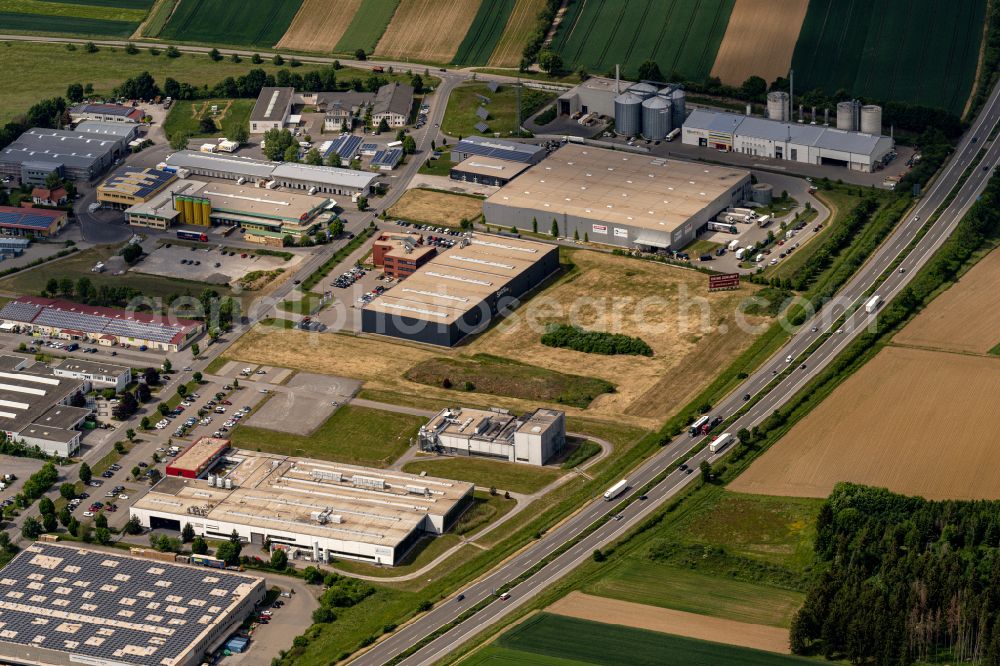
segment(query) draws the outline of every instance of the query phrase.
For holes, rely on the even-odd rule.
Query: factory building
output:
[[[266,87],[261,90],[250,116],[250,134],[262,134],[271,129],[283,129],[288,122],[291,113],[292,101],[294,94],[294,89],[290,87]]]
[[[18,327],[22,332],[68,340],[88,341],[109,347],[124,344],[149,347],[148,349],[177,352],[204,331],[204,322],[185,319],[169,318],[149,313],[87,305],[52,298],[23,296],[6,303],[0,310],[0,322]]]
[[[614,118],[614,99],[625,89],[632,85],[631,81],[617,81],[613,78],[595,76],[589,78],[558,97],[556,102],[558,115],[565,115],[586,114],[591,113]]]
[[[29,446],[36,446],[49,455],[69,457],[79,453],[82,432],[78,429],[90,413],[89,409],[71,406],[72,399],[89,391],[91,386],[84,380],[58,375],[43,363],[35,363],[32,359],[11,355],[1,355],[0,361],[0,430],[10,439],[22,440]]]
[[[167,464],[165,471],[166,475],[193,479],[201,477],[223,457],[230,447],[230,440],[211,437],[202,437],[194,442]]]
[[[117,209],[124,209],[148,201],[163,190],[177,179],[176,173],[150,168],[139,168],[126,166],[117,170],[102,183],[97,189],[97,201],[103,205]]]
[[[184,169],[190,175],[197,175],[221,179],[240,180],[254,184],[272,181],[277,186],[306,191],[310,194],[320,193],[344,196],[369,196],[377,178],[375,174],[343,168],[316,166],[298,163],[279,163],[238,156],[213,154],[186,150],[171,154],[165,161],[166,168],[175,170]]]
[[[53,374],[58,377],[64,377],[85,381],[85,390],[111,388],[119,392],[124,390],[132,380],[131,367],[111,364],[100,361],[94,361],[71,358],[67,358],[53,368]]]
[[[773,159],[815,165],[842,166],[856,171],[871,172],[879,168],[893,152],[894,140],[886,136],[804,123],[786,122],[741,115],[735,113],[698,109],[691,114],[684,126],[683,139],[685,144]],[[881,128],[881,120],[872,110],[866,121],[868,129]],[[845,119],[840,119],[838,110],[838,125],[854,126],[848,109]]]
[[[504,186],[529,167],[528,163],[485,157],[473,156],[452,167],[449,174],[451,179],[464,182],[470,182],[488,186],[500,187]]]
[[[48,176],[54,173],[61,177],[76,180],[92,181],[112,165],[115,158],[117,139],[63,130],[31,128],[0,152],[0,175],[18,179],[21,183],[31,185],[44,185]]]
[[[8,236],[39,238],[53,238],[68,222],[68,215],[66,211],[35,208],[21,208],[6,206],[0,206],[0,232]]]
[[[4,569],[0,584],[0,662],[36,666],[69,666],[80,663],[95,666],[196,666],[204,661],[205,655],[219,645],[265,600],[266,579],[234,572],[149,559],[104,549],[91,551],[81,546],[36,542],[24,548]]]
[[[139,125],[134,123],[108,122],[88,120],[81,122],[75,126],[74,131],[78,133],[98,138],[110,139],[116,143],[113,152],[116,158],[123,156],[130,153],[129,143],[139,136]]]
[[[412,341],[448,347],[454,346],[466,337],[480,332],[516,306],[521,298],[559,270],[558,247],[505,235],[476,234],[462,239],[461,243],[438,254],[418,268],[407,278],[364,306],[361,313],[362,332],[390,336]]]
[[[565,416],[563,412],[549,409],[538,409],[522,417],[516,417],[505,409],[496,408],[489,410],[462,408],[450,408],[441,411],[419,430],[420,445],[422,449],[457,456],[476,456],[502,459],[507,461],[541,466],[547,463],[562,450],[566,442]]]
[[[537,163],[545,157],[546,151],[542,146],[490,138],[472,136],[460,140],[452,149],[451,154],[453,162],[461,162],[473,157],[485,157],[532,165]]]
[[[407,278],[436,255],[436,247],[421,244],[421,237],[403,234],[382,233],[373,245],[372,258],[373,265],[382,268],[386,276],[396,279]]]
[[[219,456],[213,444],[185,454],[186,469],[203,470],[198,478],[166,476],[130,508],[130,515],[138,518],[144,527],[179,531],[189,523],[197,534],[212,538],[227,538],[235,529],[244,541],[259,547],[266,541],[289,550],[292,557],[300,555],[320,563],[336,559],[350,559],[391,566],[397,564],[424,534],[445,534],[472,503],[474,486],[470,483],[355,466],[232,449]]]
[[[554,219],[562,237],[577,237],[604,244],[645,249],[680,249],[694,240],[701,229],[720,212],[750,197],[750,175],[748,171],[726,166],[707,165],[572,144],[567,144],[484,201],[485,221],[491,225],[529,230],[536,224],[540,231],[548,232]]]
[[[80,104],[69,108],[71,122],[76,123],[84,121],[94,121],[106,123],[140,123],[145,115],[144,109],[115,104]]]
[[[598,115],[615,119],[615,132],[619,135],[628,137],[639,136],[652,140],[663,140],[674,129],[682,126],[686,112],[686,96],[684,90],[677,84],[658,83],[650,81],[632,82],[603,77],[591,77],[556,99],[557,112],[561,115],[579,116]]]

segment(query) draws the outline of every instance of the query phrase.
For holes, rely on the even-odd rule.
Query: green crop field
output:
[[[271,47],[282,37],[301,4],[301,0],[284,0],[278,3],[271,0],[242,0],[236,3],[229,0],[182,0],[160,34],[161,38],[187,41]]]
[[[132,22],[68,16],[61,16],[7,12],[0,12],[0,25],[4,31],[19,33],[71,34],[78,36],[113,37],[126,37],[132,34],[139,22]]]
[[[640,64],[647,60],[655,60],[666,77],[675,72],[688,79],[701,80],[708,76],[725,32],[735,0],[588,0],[571,4],[553,42],[553,49],[561,55],[567,69],[583,68],[591,72],[604,74],[620,63],[626,75],[634,76]]]
[[[142,34],[148,37],[158,37],[169,19],[178,1],[179,0],[163,0],[156,8],[152,15],[144,26]]]
[[[505,136],[514,131],[516,124],[516,112],[517,96],[516,87],[509,85],[501,85],[497,92],[491,92],[485,83],[466,83],[455,88],[449,98],[444,119],[442,123],[442,130],[452,136],[467,136],[480,133],[474,128],[481,120],[476,113],[482,102],[479,96],[488,97],[491,101],[485,107],[490,115],[485,121],[489,128],[485,135],[491,137],[495,131]],[[523,87],[521,93],[521,116],[522,122],[555,98],[555,93]]]
[[[541,613],[516,626],[500,636],[495,645],[474,653],[460,663],[467,666],[528,664],[542,666],[559,666],[576,663],[606,665],[627,663],[633,666],[716,666],[720,664],[740,664],[744,666],[786,666],[815,663],[811,660],[675,636],[656,632]]]
[[[840,89],[875,100],[898,100],[938,107],[961,113],[973,84],[985,18],[986,0],[966,0],[958,3],[939,0],[914,0],[902,3],[891,0],[872,0],[868,2],[843,2],[839,0],[811,0],[793,56],[797,90],[820,88],[831,94]]]
[[[148,8],[132,5],[95,5],[88,3],[76,3],[52,2],[44,0],[0,0],[0,12],[6,12],[57,17],[68,17],[127,22],[136,24],[145,18]]]
[[[473,22],[458,49],[452,62],[456,64],[469,65],[484,65],[488,63],[491,56],[505,29],[515,4],[516,0],[484,0],[480,6]]]
[[[156,0],[40,0],[43,2],[48,2],[60,4],[70,4],[94,6],[98,7],[129,8],[147,10],[153,6]]]
[[[361,5],[339,41],[334,48],[334,52],[352,54],[358,49],[363,49],[367,52],[372,52],[388,25],[399,4],[400,0],[363,0]]]

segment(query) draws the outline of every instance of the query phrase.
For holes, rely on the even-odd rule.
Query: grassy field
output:
[[[498,91],[494,93],[483,83],[468,83],[456,87],[449,98],[444,119],[441,124],[443,132],[451,136],[461,137],[479,134],[490,136],[496,133],[507,136],[516,129],[516,89],[509,85],[501,85]],[[556,94],[523,87],[521,93],[521,119],[524,120],[553,100]],[[490,116],[484,121],[489,127],[489,132],[479,133],[474,127],[482,120],[475,114],[480,106],[485,106]],[[491,100],[489,104],[484,105],[477,95],[481,95]]]
[[[483,0],[473,22],[456,52],[452,62],[456,64],[469,65],[486,65],[505,30],[508,21],[514,8],[516,0]]]
[[[613,384],[600,379],[548,370],[509,359],[485,354],[479,354],[466,358],[437,357],[429,359],[412,367],[404,373],[405,378],[416,383],[439,387],[443,386],[446,379],[455,389],[463,390],[468,381],[476,392],[585,407],[596,397],[614,390]]]
[[[409,439],[414,436],[425,418],[347,405],[341,407],[310,436],[302,436],[246,426],[239,426],[233,433],[233,444],[243,448],[287,455],[294,455],[369,466],[385,467],[405,452],[409,445]]]
[[[517,67],[521,59],[524,47],[533,34],[536,23],[536,18],[544,5],[544,0],[517,0],[506,27],[489,60],[489,65],[500,67]]]
[[[375,49],[375,53],[379,58],[412,60],[423,62],[450,62],[476,16],[482,0],[400,0],[399,4]]]
[[[343,34],[334,47],[334,52],[352,54],[358,49],[363,49],[369,53],[374,51],[376,45],[389,24],[401,0],[362,0],[361,5]]]
[[[461,457],[439,457],[435,458],[421,458],[404,465],[403,470],[415,474],[425,471],[431,476],[474,482],[479,487],[496,487],[500,492],[507,491],[525,494],[537,492],[558,478],[562,473],[556,468],[534,466],[481,458]]]
[[[75,253],[39,268],[19,272],[0,280],[0,290],[25,295],[38,295],[45,287],[49,279],[68,277],[74,281],[82,277],[87,277],[96,288],[104,285],[115,286],[129,286],[142,292],[144,296],[152,298],[166,298],[172,295],[182,296],[186,293],[197,296],[206,288],[213,288],[223,296],[232,295],[226,286],[178,279],[167,280],[159,276],[129,272],[124,275],[116,276],[105,273],[94,273],[90,270],[98,261],[102,261],[116,253],[118,246],[99,246]],[[136,267],[141,270],[141,261]]]
[[[458,228],[460,219],[475,220],[482,215],[482,198],[418,188],[414,188],[406,191],[403,195],[387,212],[388,216],[435,226]]]
[[[442,151],[439,159],[426,161],[419,169],[419,174],[443,176],[449,176],[451,168],[456,164],[451,160],[451,151]]]
[[[243,0],[237,3],[226,0],[182,0],[160,34],[160,38],[216,44],[228,44],[271,47],[283,36],[299,8],[302,0],[284,0],[278,3],[271,0]]]
[[[899,100],[939,107],[961,113],[971,89],[976,70],[985,17],[986,0],[969,0],[955,4],[945,4],[937,0],[916,0],[904,4],[887,0],[847,3],[836,0],[811,0],[792,59],[796,75],[796,87],[805,90],[820,88],[831,94],[840,89],[876,100]]]
[[[552,46],[563,58],[566,68],[572,70],[582,68],[602,75],[621,63],[624,76],[635,76],[640,64],[648,60],[656,61],[664,75],[670,77],[671,71],[693,80],[701,80],[708,76],[723,38],[735,0],[702,0],[698,2],[683,0],[621,0],[614,2],[577,2],[570,5],[558,30]]]
[[[179,100],[173,104],[163,126],[167,136],[172,136],[178,132],[185,132],[194,137],[231,137],[236,128],[247,124],[255,101],[251,99],[210,99],[197,101]],[[200,122],[203,117],[212,117],[215,121],[216,131],[208,134],[201,132]],[[218,111],[214,116],[211,112],[212,106],[218,106]]]
[[[28,14],[39,16],[83,18],[137,23],[144,19],[151,3],[132,4],[125,2],[114,4],[97,4],[73,2],[55,2],[47,0],[0,0],[0,12],[10,12]]]
[[[636,666],[716,666],[720,664],[740,664],[744,666],[777,666],[816,663],[810,660],[743,648],[679,637],[661,633],[549,614],[541,613],[512,628],[498,638],[494,645],[474,653],[460,663],[468,666],[484,664],[490,666],[524,664],[560,666],[564,664],[616,664],[627,663]]]
[[[142,35],[149,37],[158,37],[174,9],[179,0],[162,0],[157,6],[143,27]]]

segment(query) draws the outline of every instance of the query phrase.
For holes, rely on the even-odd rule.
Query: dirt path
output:
[[[592,621],[616,624],[703,640],[780,653],[789,654],[788,632],[784,629],[740,622],[590,595],[575,591],[551,605],[546,610],[553,613]]]

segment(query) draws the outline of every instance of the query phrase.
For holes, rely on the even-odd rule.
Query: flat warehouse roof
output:
[[[202,640],[219,625],[229,625],[236,606],[264,586],[264,580],[226,571],[174,564],[105,551],[86,550],[79,547],[36,542],[19,553],[0,573],[0,654],[18,662],[27,648],[49,650],[66,654],[69,660],[161,666],[188,662],[190,650],[203,648]]]
[[[57,370],[62,370],[70,372],[78,372],[88,374],[115,375],[120,375],[130,371],[130,367],[118,365],[73,358],[67,358],[56,366]]]
[[[208,437],[201,437],[189,446],[181,453],[169,462],[168,466],[174,470],[197,472],[222,450],[229,448],[229,440],[220,438]]]
[[[266,217],[297,222],[309,217],[318,208],[325,206],[330,200],[325,197],[271,190],[244,185],[235,185],[212,182],[202,187],[196,196],[208,197],[213,210],[227,211],[245,215]]]
[[[318,166],[289,162],[284,162],[275,166],[272,175],[274,179],[280,178],[338,186],[350,187],[360,189],[366,188],[378,177],[374,174],[345,168]]]
[[[341,464],[238,450],[232,450],[224,458],[237,466],[227,476],[234,487],[230,489],[210,486],[206,480],[166,476],[133,505],[133,509],[180,516],[201,515],[207,519],[319,537],[394,547],[422,524],[426,516],[444,516],[462,500],[474,487],[469,483]]]
[[[552,245],[510,237],[475,233],[468,245],[459,244],[438,254],[400,283],[366,305],[364,309],[442,324],[451,324],[487,297],[497,292],[556,248]]]
[[[511,179],[530,167],[527,163],[477,155],[474,155],[451,168],[457,172]]]
[[[105,122],[93,120],[84,120],[76,125],[74,129],[77,133],[102,135],[121,138],[130,136],[137,132],[138,127],[135,123]]]
[[[530,163],[540,157],[546,151],[543,147],[535,145],[484,137],[470,136],[459,141],[452,150],[456,153],[471,154],[519,162]]]
[[[33,128],[25,132],[1,152],[0,161],[13,161],[26,163],[37,162],[64,164],[70,167],[88,168],[115,148],[116,140],[95,135],[64,130]]]
[[[571,215],[586,219],[665,232],[673,231],[699,213],[709,204],[749,179],[749,172],[732,167],[700,164],[577,145],[567,144],[539,163],[533,166],[486,200],[489,204],[537,210],[552,218],[562,215]]]
[[[182,150],[168,156],[165,161],[168,166],[192,169],[204,169],[257,178],[269,178],[274,168],[276,163],[246,157],[231,155],[221,155],[188,150]]]

